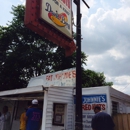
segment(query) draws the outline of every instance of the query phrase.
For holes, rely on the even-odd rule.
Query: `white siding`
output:
[[[114,88],[111,87],[110,90],[111,101],[114,101],[118,103],[118,113],[128,113],[128,109],[126,108],[130,107],[130,96],[119,91],[114,89]],[[111,104],[111,109],[112,107],[112,102]]]
[[[129,104],[130,104],[130,96],[126,94],[124,94],[124,93],[117,90],[111,87],[110,90],[110,96],[118,100],[119,101],[120,100],[124,103],[125,102]]]
[[[63,89],[65,88],[60,89],[62,88],[49,88],[48,91],[47,103],[46,116],[45,130],[60,130],[58,129],[62,130],[60,129],[64,127],[57,126],[53,126],[52,124],[53,114],[53,103],[65,103],[67,108],[66,111],[67,109],[66,113],[67,114],[66,117],[65,121],[66,119],[64,130],[73,130],[73,88]]]

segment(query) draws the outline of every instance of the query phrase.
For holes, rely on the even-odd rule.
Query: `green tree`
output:
[[[56,46],[52,43],[41,37],[28,29],[24,26],[24,10],[25,10],[24,6],[20,6],[16,7],[13,6],[12,8],[14,17],[10,24],[5,27],[0,26],[0,51],[3,55],[1,60],[1,64],[0,69],[1,67],[0,75],[1,85],[0,90],[7,89],[11,89],[25,87],[27,86],[27,82],[31,77],[41,75],[39,74],[49,72],[49,66],[51,54]],[[49,49],[50,51],[49,53],[48,51]]]
[[[97,72],[87,69],[89,70],[84,70],[83,68],[82,75],[82,87],[90,87],[105,86],[111,86],[114,84],[111,82],[106,82],[105,79],[104,73]]]
[[[34,32],[25,27],[24,22],[24,17],[25,7],[21,5],[17,6],[18,7],[12,6],[12,9],[13,19],[6,27],[0,26],[0,91],[5,90],[20,88],[22,88],[26,87],[28,82],[31,77],[38,76],[47,73],[61,70],[71,68],[76,66],[76,56],[75,52],[72,56],[68,57],[65,57],[64,49],[61,48],[44,38],[38,35]],[[81,86],[87,87],[93,85],[91,84],[87,86],[88,81],[86,79],[88,75],[86,75],[86,70],[83,69],[83,85]],[[82,52],[81,61],[82,59],[82,68],[86,64],[87,56]],[[94,76],[90,79],[95,78]],[[100,77],[96,77],[97,78],[101,78],[101,75]],[[98,86],[100,85],[96,84],[94,84]],[[102,82],[104,82],[105,78]],[[102,79],[97,79],[100,80]]]
[[[25,27],[24,22],[24,17],[25,7],[21,5],[17,6],[17,7],[13,6],[12,9],[13,19],[6,27],[0,26],[0,53],[2,54],[0,58],[0,90],[4,90],[11,89],[26,87],[29,80],[32,77],[47,73],[65,69],[75,67],[75,54],[69,57],[65,57],[65,55],[64,50],[46,39],[38,35],[34,32]],[[87,60],[85,59],[86,57],[84,53],[83,52],[83,61]]]

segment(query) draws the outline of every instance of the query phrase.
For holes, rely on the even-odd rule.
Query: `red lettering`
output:
[[[60,80],[62,77],[62,73],[60,74],[56,74],[55,76],[57,80]]]
[[[92,109],[93,111],[96,104],[92,104]]]
[[[105,110],[105,104],[102,104],[102,110]]]
[[[62,0],[62,1],[70,10],[71,2],[70,4],[71,0]]]
[[[105,104],[92,104],[92,108],[93,110],[96,105],[97,105],[101,107],[101,110],[105,110],[106,108],[105,109]]]
[[[50,81],[48,80],[52,81],[52,76],[54,75],[48,75],[46,76],[46,80]]]
[[[101,107],[101,110],[105,110],[106,109],[106,105],[104,104],[83,104],[82,107],[83,110],[93,110],[96,105],[97,107],[97,105]]]
[[[82,105],[82,109],[85,110],[86,109],[85,105]]]
[[[97,105],[101,107],[101,104],[97,104]]]
[[[83,104],[82,106],[83,110],[91,110],[91,105],[89,104]]]
[[[74,69],[72,72],[72,78],[76,78],[76,71]]]
[[[65,72],[64,75],[63,79],[70,78],[71,78],[71,72]]]
[[[64,77],[64,79],[67,78],[67,72],[65,72],[64,75],[63,79]]]
[[[88,110],[91,110],[91,105],[88,105]]]
[[[71,77],[71,72],[68,72],[68,75],[70,79]]]
[[[62,0],[65,5],[65,1],[67,0]]]
[[[70,0],[68,0],[68,7],[70,10]]]

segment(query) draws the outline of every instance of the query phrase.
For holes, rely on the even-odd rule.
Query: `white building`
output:
[[[0,112],[2,111],[2,107],[6,105],[8,106],[12,116],[11,126],[11,130],[18,130],[19,128],[19,121],[21,113],[25,110],[23,109],[28,106],[32,99],[38,99],[39,101],[39,108],[43,110],[43,113],[41,130],[74,130],[75,120],[74,121],[75,109],[74,99],[75,95],[75,83],[76,73],[75,69],[68,69],[63,71],[59,71],[55,73],[51,73],[34,78],[31,79],[27,87],[27,88],[18,89],[5,91],[0,92],[0,98],[1,102],[0,107]],[[100,104],[103,110],[108,113],[112,115],[112,114],[121,113],[129,113],[130,111],[130,96],[127,95],[112,88],[108,86],[104,86],[100,87],[84,88],[82,89],[83,113],[83,130],[87,130],[91,129],[91,119],[94,113],[93,112],[93,106],[96,104]]]

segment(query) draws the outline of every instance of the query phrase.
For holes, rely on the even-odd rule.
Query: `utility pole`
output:
[[[75,110],[76,110],[75,120],[76,118],[75,123],[75,130],[81,130],[83,129],[82,122],[82,88],[81,84],[82,85],[81,81],[82,77],[81,70],[81,20],[80,5],[80,0],[77,0],[77,20],[76,27],[77,25],[76,32],[76,44],[77,48],[76,53],[76,106]]]
[[[82,75],[81,70],[82,72],[81,67],[81,20],[80,5],[80,0],[74,0],[74,2],[77,6],[77,16],[76,31],[76,44],[77,48],[76,53],[76,106],[75,111],[76,109],[75,120],[75,130],[83,130],[82,117]],[[85,1],[83,0],[82,0],[87,7],[89,8],[89,7]]]

